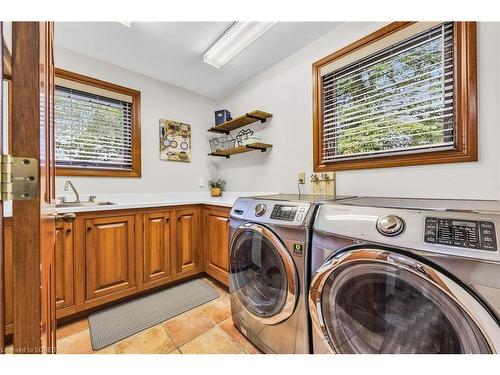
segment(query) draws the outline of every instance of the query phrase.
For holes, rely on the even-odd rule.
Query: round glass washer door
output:
[[[231,292],[235,294],[247,312],[260,322],[267,324],[276,324],[288,318],[292,315],[296,305],[298,290],[298,280],[293,259],[283,243],[272,231],[260,225],[252,223],[245,223],[236,229],[231,243],[230,260],[230,272]]]
[[[332,353],[361,353],[366,354],[387,353],[424,353],[429,354],[448,353],[491,353],[496,351],[494,340],[498,340],[499,327],[485,308],[466,290],[449,278],[436,270],[412,258],[400,254],[378,249],[358,249],[336,256],[320,269],[312,282],[310,293],[310,306],[314,329],[319,330]]]

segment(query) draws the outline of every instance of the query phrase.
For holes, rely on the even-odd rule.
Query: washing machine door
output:
[[[331,259],[319,269],[311,284],[309,300],[313,328],[322,338],[325,345],[331,353],[494,353],[500,350],[500,328],[496,320],[479,300],[462,286],[434,268],[409,256],[379,248],[363,248],[345,252]]]
[[[293,259],[283,243],[272,231],[265,227],[254,223],[246,223],[239,226],[234,233],[230,248],[230,281],[231,293],[235,294],[246,311],[255,319],[265,324],[276,324],[288,318],[292,315],[296,305],[298,292],[298,279]]]

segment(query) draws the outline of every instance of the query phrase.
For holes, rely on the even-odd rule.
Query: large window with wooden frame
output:
[[[56,175],[81,176],[126,177],[141,177],[140,112],[140,92],[131,89],[60,69],[56,69],[54,110],[55,116],[55,147]]]
[[[313,159],[315,171],[328,171],[473,161],[477,161],[476,67],[476,24],[472,22],[395,22],[336,52],[313,64],[313,116],[314,132]]]

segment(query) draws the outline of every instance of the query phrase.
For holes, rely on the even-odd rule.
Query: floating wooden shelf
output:
[[[243,115],[238,117],[234,119],[208,129],[209,132],[223,133],[227,134],[231,131],[250,124],[259,121],[262,123],[266,122],[268,118],[272,117],[272,114],[260,110],[256,110]]]
[[[260,152],[264,152],[269,148],[270,148],[274,147],[270,144],[262,143],[253,143],[243,146],[235,147],[230,149],[224,150],[219,151],[208,154],[208,155],[228,158],[232,155],[258,150],[262,151]]]

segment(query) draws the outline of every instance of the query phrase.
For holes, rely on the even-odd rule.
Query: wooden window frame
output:
[[[476,59],[477,41],[476,22],[454,22],[454,109],[456,136],[456,148],[450,150],[432,151],[412,154],[377,157],[371,157],[355,160],[341,160],[322,164],[323,125],[322,84],[321,68],[340,58],[380,40],[415,23],[416,22],[394,22],[339,50],[312,64],[313,81],[313,172],[320,172],[406,166],[448,163],[471,162],[478,160],[477,132],[477,63]]]
[[[140,113],[140,91],[121,86],[69,71],[58,68],[55,68],[55,74],[56,78],[60,78],[95,87],[122,94],[127,95],[132,97],[132,170],[112,169],[63,167],[56,165],[56,176],[83,176],[106,177],[141,177],[141,136]]]

